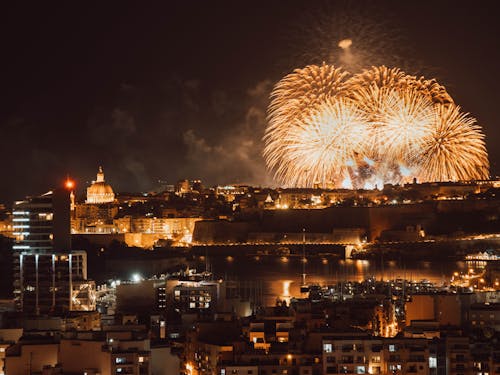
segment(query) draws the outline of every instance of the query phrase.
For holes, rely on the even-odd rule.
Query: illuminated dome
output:
[[[86,203],[91,204],[95,204],[110,203],[114,201],[115,197],[112,187],[108,184],[105,183],[102,167],[99,167],[99,172],[98,170],[96,181],[93,181],[91,186],[87,188],[87,196]]]

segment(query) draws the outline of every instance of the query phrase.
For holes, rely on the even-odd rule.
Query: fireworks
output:
[[[403,183],[415,178],[421,181],[452,181],[488,178],[489,165],[483,135],[474,118],[462,113],[444,87],[435,81],[408,75],[398,69],[390,69],[383,66],[371,68],[353,76],[338,68],[324,64],[320,66],[312,65],[296,70],[282,79],[273,89],[268,114],[269,123],[264,139],[266,144],[264,156],[268,165],[275,173],[278,180],[288,186],[307,186],[332,184],[339,187],[372,188],[387,183]],[[350,48],[346,41],[343,48]]]
[[[487,178],[489,165],[484,140],[484,136],[481,132],[481,128],[477,125],[475,119],[466,114],[460,112],[460,107],[453,105],[448,106],[440,105],[435,109],[435,125],[425,140],[421,151],[420,172],[421,179],[425,181],[436,181],[482,179]]]

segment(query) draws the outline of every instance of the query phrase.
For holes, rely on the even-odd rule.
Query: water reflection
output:
[[[289,304],[292,297],[292,296],[290,293],[290,287],[293,282],[292,280],[282,280],[282,285],[283,289],[282,294],[280,297],[280,300],[284,301],[288,304],[287,305]]]
[[[371,276],[378,280],[399,279],[405,279],[414,281],[427,280],[437,284],[441,284],[449,281],[455,272],[467,272],[469,268],[481,268],[480,261],[454,262],[432,261],[407,261],[403,259],[386,261],[376,260],[345,260],[334,257],[324,256],[320,257],[308,257],[305,269],[307,284],[315,284],[323,286],[334,284],[341,281],[361,281]],[[301,256],[268,256],[254,257],[238,256],[226,257],[208,256],[209,267],[217,278],[222,277],[247,283],[258,282],[262,284],[263,302],[268,305],[274,305],[277,298],[288,301],[292,296],[300,296],[300,289],[302,273],[303,261]]]

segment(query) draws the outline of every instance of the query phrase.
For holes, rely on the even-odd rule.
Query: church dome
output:
[[[115,200],[115,195],[111,186],[105,183],[104,177],[104,173],[101,166],[99,168],[96,181],[93,181],[90,187],[87,188],[87,196],[86,203],[93,204],[111,203]]]

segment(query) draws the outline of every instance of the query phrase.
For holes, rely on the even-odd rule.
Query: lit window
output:
[[[430,356],[429,359],[429,368],[437,368],[437,358],[435,357]]]
[[[365,374],[365,366],[356,366],[356,374]]]
[[[395,352],[396,350],[396,346],[392,344],[390,345],[389,346],[389,351],[391,352]]]
[[[141,363],[145,362],[144,361],[144,357],[142,356],[141,356],[138,358],[138,362]]]
[[[328,343],[327,344],[323,344],[323,352],[327,353],[331,353],[333,349],[332,344]]]

